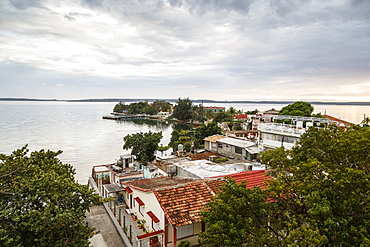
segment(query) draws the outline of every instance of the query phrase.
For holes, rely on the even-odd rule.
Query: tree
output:
[[[213,118],[213,122],[220,123],[226,122],[230,122],[234,119],[230,116],[231,115],[225,112],[226,111],[222,111],[216,114],[214,120]]]
[[[179,131],[175,130],[171,133],[171,137],[170,141],[169,146],[173,148],[174,152],[178,150],[178,145],[181,144],[185,146],[186,151],[190,151],[192,143],[192,136],[190,131],[188,130],[183,130],[183,129]]]
[[[361,125],[362,123],[363,125],[368,127],[370,123],[370,119],[368,115],[367,118],[365,114],[364,117],[365,118],[361,121]]]
[[[155,106],[147,104],[143,111],[143,113],[150,115],[156,115],[158,112],[158,110]]]
[[[256,110],[246,111],[245,114],[249,114],[254,115],[258,113],[260,111],[258,109],[254,109]],[[273,107],[271,110],[275,110]]]
[[[221,129],[222,128],[218,127],[217,123],[213,122],[212,123],[204,124],[203,124],[199,127],[195,129],[194,136],[194,144],[196,148],[199,148],[203,143],[203,139],[209,136],[217,134],[221,134]]]
[[[301,101],[297,101],[282,108],[279,114],[280,115],[300,116],[303,116],[310,117],[314,109],[314,108],[310,103]]]
[[[99,203],[99,198],[88,186],[77,183],[74,179],[75,170],[68,164],[63,164],[57,157],[62,151],[55,152],[42,150],[33,152],[29,155],[29,151],[26,146],[14,151],[10,155],[0,154],[0,182],[1,186],[0,193],[0,246],[89,246],[89,238],[93,236],[93,228],[89,227],[84,221],[86,211],[91,205]]]
[[[229,107],[230,108],[226,111],[227,115],[228,113],[230,117],[232,119],[234,119],[234,117],[240,112],[233,107]]]
[[[192,119],[192,115],[193,105],[192,101],[188,98],[183,99],[179,98],[177,102],[176,100],[177,105],[175,105],[172,116],[177,119],[183,121],[187,122],[188,121],[191,119]]]
[[[124,144],[123,149],[128,150],[126,149],[131,149],[131,154],[136,156],[136,160],[141,162],[145,166],[156,158],[154,154],[157,149],[158,151],[158,145],[163,136],[161,132],[152,132],[150,131],[146,133],[141,132],[130,135],[131,134],[127,135],[123,138],[125,143]]]
[[[206,120],[206,116],[205,115],[203,106],[199,105],[198,106],[194,105],[192,111],[191,119],[192,123],[193,121],[195,122],[202,123]]]
[[[290,151],[284,150],[269,151],[262,155],[262,161],[271,168],[271,174],[277,177],[269,190],[275,194],[274,199],[277,203],[286,206],[285,212],[295,229],[291,229],[290,234],[285,237],[291,241],[303,239],[308,235],[320,246],[368,246],[370,242],[370,223],[370,202],[368,197],[370,185],[370,172],[369,168],[370,158],[369,150],[370,146],[370,129],[356,126],[351,127],[344,130],[335,126],[331,126],[323,129],[311,128],[303,135],[299,144]]]
[[[155,100],[152,105],[157,108],[157,111],[165,112],[169,112],[171,109],[171,103],[167,102],[164,100]]]
[[[113,112],[119,113],[126,109],[126,106],[124,102],[121,101],[117,104],[116,104],[113,110]]]
[[[200,238],[200,243],[205,246],[216,247],[228,247],[241,246],[247,242],[249,246],[262,246],[270,241],[270,233],[268,230],[268,216],[265,210],[267,195],[258,187],[250,189],[246,188],[246,182],[244,181],[238,184],[232,179],[228,179],[221,187],[218,194],[212,198],[211,202],[207,205],[208,209],[201,212],[202,220],[207,226],[207,230],[199,234]]]
[[[300,142],[291,150],[286,150],[282,148],[267,151],[261,154],[261,161],[269,167],[269,174],[275,178],[264,192],[266,200],[262,203],[262,196],[255,191],[250,191],[230,183],[228,189],[222,188],[220,193],[225,193],[222,198],[219,194],[209,207],[209,212],[204,215],[204,220],[208,225],[205,237],[206,246],[214,246],[208,243],[220,243],[220,246],[230,246],[226,240],[230,239],[244,243],[248,246],[370,246],[370,200],[369,196],[370,184],[370,155],[368,151],[370,147],[370,129],[353,126],[344,130],[335,126],[330,126],[322,129],[311,128],[302,136]],[[245,223],[244,230],[239,228],[233,228],[223,225],[216,220],[214,212],[227,211],[226,216],[220,215],[230,224],[236,225],[236,219]],[[230,197],[225,206],[221,208],[224,199],[230,193]],[[242,210],[249,211],[252,215],[241,214]],[[251,208],[252,204],[257,204],[257,208]],[[230,233],[222,230],[228,227]],[[240,203],[239,209],[234,207]],[[253,232],[248,231],[252,226]],[[216,200],[221,197],[223,201]],[[237,236],[236,232],[242,233]]]

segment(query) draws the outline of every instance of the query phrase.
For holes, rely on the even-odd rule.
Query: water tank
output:
[[[177,167],[174,165],[168,165],[167,168],[167,174],[171,177],[175,176],[177,172]]]
[[[120,159],[118,160],[117,161],[117,166],[122,167],[123,167],[123,161],[124,160]]]
[[[209,156],[209,161],[214,162],[216,163],[217,159],[217,156],[213,155],[211,156]]]
[[[253,167],[253,165],[249,164],[244,164],[244,170],[247,171],[252,171]]]

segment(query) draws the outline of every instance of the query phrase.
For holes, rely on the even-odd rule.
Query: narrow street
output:
[[[87,212],[86,215],[87,216],[86,220],[90,226],[95,227],[97,234],[90,239],[91,246],[96,247],[126,247],[126,246],[116,229],[111,219],[107,213],[103,205],[95,206],[90,208],[90,212]]]

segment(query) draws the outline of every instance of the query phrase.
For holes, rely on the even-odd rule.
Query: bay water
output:
[[[0,101],[0,153],[10,154],[14,150],[18,149],[27,144],[30,151],[43,149],[56,151],[61,149],[63,153],[59,156],[62,162],[71,164],[76,170],[76,179],[79,183],[86,184],[92,168],[95,165],[107,164],[115,162],[121,154],[128,153],[123,148],[123,137],[137,132],[154,132],[163,131],[163,137],[161,142],[164,146],[168,145],[173,129],[190,128],[187,126],[167,121],[147,120],[140,119],[119,121],[101,119],[105,115],[109,115],[115,104],[111,102],[74,102],[52,101],[38,102],[22,101]],[[314,105],[316,112],[326,113],[357,124],[363,119],[364,114],[370,115],[370,106],[340,105]],[[228,109],[231,105],[238,110],[247,111],[257,109],[264,111],[272,108],[280,109],[287,104],[250,104],[222,103],[217,104],[203,104],[207,106],[222,106]]]

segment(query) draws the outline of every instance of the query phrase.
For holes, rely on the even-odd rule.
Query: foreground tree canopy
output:
[[[131,149],[131,154],[136,156],[136,159],[141,162],[144,166],[155,159],[155,151],[159,149],[158,145],[163,136],[161,132],[152,132],[150,131],[146,133],[141,132],[127,135],[123,138],[125,143],[124,144],[123,149],[128,150],[126,149]]]
[[[369,197],[370,183],[370,129],[354,126],[344,130],[334,126],[323,129],[310,128],[302,137],[298,145],[291,150],[278,149],[265,152],[260,159],[269,166],[270,174],[275,178],[264,192],[258,189],[246,189],[244,185],[239,185],[229,181],[222,187],[220,192],[209,205],[209,209],[203,213],[203,220],[209,227],[201,236],[201,242],[208,246],[240,246],[241,242],[249,246],[370,246],[370,201]]]
[[[28,155],[29,151],[26,146],[21,149],[13,151],[11,155],[0,154],[0,246],[89,246],[89,239],[93,234],[94,229],[89,227],[84,221],[86,211],[94,204],[99,203],[99,199],[87,185],[78,184],[74,179],[75,172],[71,165],[62,163],[57,157],[62,151],[53,152],[41,150]]]

